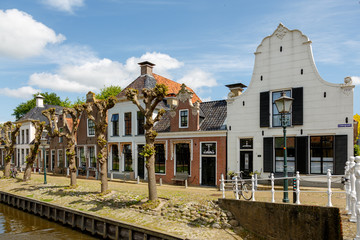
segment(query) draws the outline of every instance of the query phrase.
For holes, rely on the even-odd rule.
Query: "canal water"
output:
[[[4,204],[0,203],[0,239],[13,240],[20,240],[24,239],[29,240],[35,240],[45,239],[52,240],[61,239],[68,240],[95,239],[95,238],[72,229],[61,225],[57,223],[49,221],[40,217],[9,206]]]

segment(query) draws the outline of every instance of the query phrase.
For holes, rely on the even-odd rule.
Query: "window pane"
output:
[[[124,114],[125,128],[125,135],[131,135],[131,112],[128,112]]]
[[[253,139],[251,138],[247,138],[249,139],[240,139],[240,149],[252,149],[253,147]]]
[[[295,161],[288,161],[287,166],[288,164],[287,171],[290,172],[295,172]]]
[[[327,173],[327,170],[330,169],[332,173],[333,171],[333,163],[331,162],[324,162],[323,165],[323,173]]]
[[[164,144],[155,144],[155,148],[156,152],[155,157],[155,172],[158,173],[165,173],[165,153]]]
[[[216,155],[216,143],[202,143],[201,148],[201,154],[204,155]]]
[[[124,167],[125,171],[133,171],[132,166],[132,155],[131,146],[130,144],[126,144],[123,146],[124,162]]]
[[[118,171],[119,169],[119,157],[118,146],[114,145],[112,145],[112,170],[114,170]]]
[[[276,161],[276,172],[283,172],[283,161]]]
[[[321,163],[319,162],[311,162],[311,173],[321,173]]]
[[[144,120],[145,116],[139,111],[137,113],[137,119],[138,133],[136,134],[141,135],[143,135],[145,131],[144,130],[144,122],[145,118]]]

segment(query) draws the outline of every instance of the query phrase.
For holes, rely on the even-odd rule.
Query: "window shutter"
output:
[[[273,172],[273,138],[271,137],[266,137],[264,138],[263,139],[263,164],[264,172]]]
[[[302,174],[308,174],[308,137],[306,136],[302,136],[304,137],[297,137],[295,138],[296,144],[295,142],[296,152],[296,171],[299,171],[301,175]]]
[[[292,91],[292,96],[294,99],[292,107],[292,125],[303,125],[303,87],[298,87],[300,88],[293,88]]]
[[[348,146],[347,135],[335,135],[335,161],[334,166],[335,164],[335,169],[334,173],[338,175],[344,174],[344,170],[345,164],[347,160],[347,154]]]
[[[269,91],[265,92],[261,92],[260,95],[260,127],[269,127],[270,125],[270,103],[269,99],[270,93]]]

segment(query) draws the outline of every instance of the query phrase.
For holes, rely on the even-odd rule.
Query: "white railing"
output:
[[[257,190],[257,178],[253,175],[251,179],[242,179],[241,181],[251,181],[252,199],[250,200],[255,201],[255,192],[271,192],[271,202],[275,203],[275,180],[296,179],[296,190],[289,190],[286,192],[292,192],[296,194],[296,199],[295,204],[300,204],[300,193],[327,193],[328,198],[326,206],[333,207],[331,199],[333,193],[331,187],[331,181],[332,177],[344,177],[344,185],[345,191],[337,191],[336,193],[346,193],[346,207],[345,209],[350,217],[350,222],[357,222],[357,232],[355,240],[360,240],[360,156],[355,157],[351,157],[346,163],[344,175],[332,175],[330,170],[327,171],[327,175],[300,176],[299,172],[297,172],[295,177],[286,177],[275,178],[272,172],[269,178],[263,178],[260,180],[269,180],[271,183],[271,190]],[[300,183],[302,180],[314,178],[319,178],[321,177],[326,178],[327,186],[327,191],[316,191],[300,190]],[[231,183],[232,191],[234,191],[236,200],[239,200],[240,185],[238,178],[231,180],[225,180],[222,173],[220,181],[220,189],[222,192],[222,197],[225,198],[225,183]],[[284,192],[284,190],[277,190],[277,192]]]

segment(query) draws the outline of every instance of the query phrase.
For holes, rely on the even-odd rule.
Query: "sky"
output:
[[[155,63],[154,72],[180,83],[184,83],[193,88],[203,101],[226,99],[229,90],[224,85],[240,82],[249,85],[253,69],[255,50],[264,37],[273,34],[280,22],[290,29],[299,29],[311,40],[315,63],[322,78],[331,83],[343,83],[345,77],[351,76],[355,85],[354,96],[354,113],[360,113],[360,0],[316,0],[293,1],[193,0],[5,0],[0,0],[0,122],[14,121],[13,109],[21,103],[31,99],[33,94],[40,92],[56,92],[63,100],[67,97],[72,101],[84,97],[89,90],[98,93],[101,88],[112,85],[126,86],[141,74],[137,62],[148,61]]]

